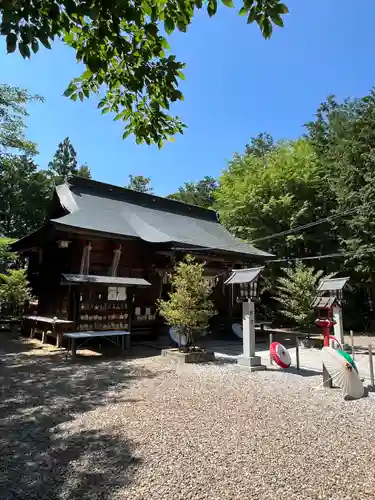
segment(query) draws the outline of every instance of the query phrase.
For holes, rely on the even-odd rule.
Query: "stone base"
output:
[[[238,359],[237,363],[239,367],[247,370],[248,371],[258,371],[265,370],[266,366],[262,365],[261,362],[261,358],[258,356],[248,357],[240,356]]]
[[[210,351],[199,351],[185,352],[181,352],[177,349],[162,349],[161,355],[179,363],[205,363],[215,361],[215,357],[214,352]]]

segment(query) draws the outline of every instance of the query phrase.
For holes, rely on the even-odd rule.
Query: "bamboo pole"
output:
[[[370,378],[371,383],[371,387],[374,387],[374,370],[373,365],[372,350],[372,346],[370,342],[368,346],[369,360]]]
[[[299,373],[300,370],[300,363],[299,346],[299,338],[297,335],[296,340],[296,368]]]
[[[272,366],[273,362],[270,349],[271,345],[273,342],[273,335],[271,332],[269,335],[269,357],[270,363]]]
[[[351,346],[352,356],[354,360],[355,358],[354,345],[354,335],[353,330],[350,330],[351,344]]]

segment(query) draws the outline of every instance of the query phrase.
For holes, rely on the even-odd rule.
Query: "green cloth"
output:
[[[358,370],[355,362],[351,356],[346,352],[341,349],[337,349],[337,352],[346,359],[347,362],[354,368],[358,375]]]

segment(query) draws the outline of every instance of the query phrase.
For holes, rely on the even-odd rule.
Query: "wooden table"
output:
[[[106,331],[93,331],[71,332],[64,333],[64,337],[71,339],[71,348],[72,358],[76,358],[77,345],[76,340],[85,340],[79,345],[82,346],[86,342],[92,338],[106,338],[116,345],[120,345],[112,341],[109,337],[116,337],[121,338],[121,348],[125,351],[130,349],[130,331],[124,331],[110,330]]]
[[[56,318],[47,317],[32,315],[27,315],[22,317],[22,320],[30,321],[33,323],[32,327],[30,331],[30,338],[33,338],[35,335],[35,331],[39,323],[45,326],[42,331],[42,343],[46,342],[48,324],[52,326],[52,331],[56,336],[56,347],[61,347],[62,340],[63,336],[61,330],[63,327],[70,326],[75,323],[72,321]]]

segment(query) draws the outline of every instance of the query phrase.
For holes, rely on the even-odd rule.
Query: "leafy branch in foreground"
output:
[[[49,49],[55,38],[59,38],[75,50],[77,60],[87,66],[82,75],[71,82],[64,94],[74,100],[87,98],[103,89],[104,93],[98,104],[103,113],[114,112],[116,120],[122,120],[125,124],[123,139],[134,133],[137,143],[156,143],[160,148],[165,140],[177,133],[182,133],[185,126],[179,117],[168,115],[171,103],[184,99],[178,88],[178,79],[185,79],[182,71],[184,64],[176,60],[176,56],[166,53],[170,48],[164,34],[170,35],[175,30],[185,32],[191,23],[196,9],[206,8],[210,17],[215,15],[218,7],[218,0],[142,0],[138,1],[120,0],[40,0],[32,2],[28,0],[0,0],[1,35],[6,36],[7,53],[19,51],[24,58],[28,58],[39,50],[40,44]],[[283,27],[283,16],[289,9],[279,0],[244,0],[239,14],[247,17],[248,24],[256,22],[265,38],[270,38],[274,25]],[[234,7],[232,0],[221,0],[226,7]]]

